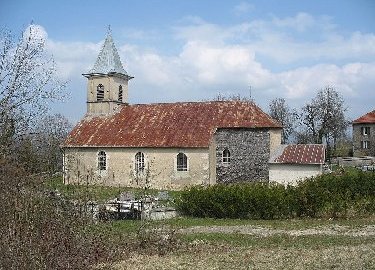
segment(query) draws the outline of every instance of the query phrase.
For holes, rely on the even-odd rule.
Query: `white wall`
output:
[[[321,174],[322,170],[321,165],[313,164],[272,164],[271,162],[270,166],[269,177],[269,181],[287,185],[287,184],[296,185],[298,181],[303,179]]]

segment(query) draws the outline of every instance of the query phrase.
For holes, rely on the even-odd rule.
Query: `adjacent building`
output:
[[[275,182],[286,185],[296,185],[299,181],[322,174],[325,161],[325,146],[318,144],[309,144],[307,145],[302,144],[298,145],[280,145],[272,155],[269,162],[270,169],[269,174],[269,179],[271,182]]]
[[[366,156],[375,156],[375,110],[366,114],[353,121],[352,125],[353,127],[353,154],[355,157]]]

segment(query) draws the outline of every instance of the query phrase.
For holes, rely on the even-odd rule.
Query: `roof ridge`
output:
[[[236,102],[241,103],[248,103],[253,105],[257,107],[261,110],[255,103],[246,101],[234,101],[230,100],[226,101],[218,101],[212,100],[214,101],[188,101],[166,102],[147,103],[140,103],[130,104],[127,106],[133,106],[152,105],[165,105],[184,104],[201,104],[218,103],[232,103]]]

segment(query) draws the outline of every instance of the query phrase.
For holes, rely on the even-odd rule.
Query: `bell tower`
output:
[[[88,79],[87,88],[87,114],[97,114],[106,115],[114,113],[120,105],[128,103],[128,81],[134,77],[128,75],[123,66],[116,48],[113,41],[110,29],[108,29],[107,36],[93,68],[86,74],[81,74]]]

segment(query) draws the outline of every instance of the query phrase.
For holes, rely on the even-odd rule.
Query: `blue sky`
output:
[[[219,93],[226,95],[237,94],[248,96],[250,85],[256,102],[267,112],[269,100],[283,96],[292,107],[299,108],[311,99],[317,91],[327,86],[333,86],[343,95],[348,106],[348,115],[352,120],[375,108],[375,0],[336,0],[314,1],[289,0],[259,1],[206,1],[202,0],[180,1],[176,0],[130,1],[94,1],[41,1],[0,0],[0,25],[9,28],[16,34],[21,32],[32,20],[47,40],[47,51],[55,57],[60,78],[68,81],[69,98],[65,103],[52,106],[55,111],[60,112],[74,122],[80,119],[86,111],[86,80],[81,74],[87,72],[93,65],[106,35],[107,27],[111,24],[112,34],[126,70],[134,77],[129,86],[129,103],[196,101],[212,99]]]

